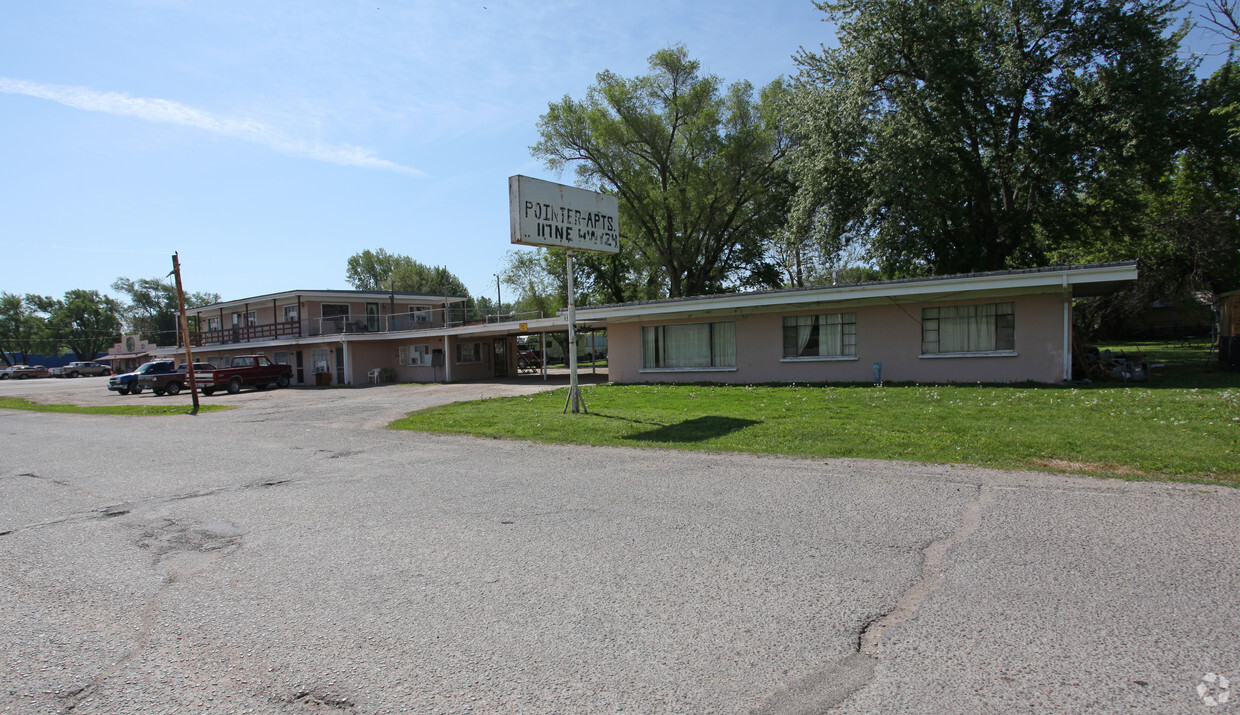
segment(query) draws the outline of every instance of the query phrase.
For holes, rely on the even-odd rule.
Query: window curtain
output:
[[[968,324],[968,343],[970,351],[991,351],[995,349],[996,341],[996,312],[997,305],[993,304],[968,306],[971,315]]]
[[[647,326],[642,328],[643,368],[654,368],[660,366],[658,351],[659,342],[658,337],[661,330],[661,326]]]
[[[798,316],[796,319],[797,345],[796,356],[800,357],[806,355],[806,347],[813,333],[815,316]]]
[[[736,363],[735,352],[735,324],[730,322],[711,323],[712,340],[711,349],[713,354],[712,365],[716,367],[735,367]]]
[[[819,356],[838,356],[843,354],[843,337],[841,316],[837,314],[818,316],[821,323],[819,339]]]
[[[643,326],[642,331],[643,368],[699,368],[735,366],[735,324],[728,322],[654,326]]]
[[[956,352],[968,352],[969,324],[967,313],[967,307],[962,306],[940,308],[939,327],[939,352],[949,353]]]
[[[665,366],[672,367],[711,367],[711,324],[691,324],[685,325],[666,326],[665,335],[667,362]]]

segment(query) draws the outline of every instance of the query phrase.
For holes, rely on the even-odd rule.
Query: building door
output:
[[[493,357],[494,373],[495,377],[507,377],[509,373],[507,354],[507,338],[495,338],[493,342]]]
[[[365,307],[366,313],[366,331],[373,332],[380,330],[379,303],[366,303]]]
[[[296,379],[298,384],[304,384],[304,372],[303,351],[298,350],[295,357],[296,365]]]
[[[341,385],[345,384],[345,350],[343,342],[340,347],[335,351],[336,373],[336,384]]]

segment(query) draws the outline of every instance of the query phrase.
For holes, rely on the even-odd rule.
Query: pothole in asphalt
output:
[[[282,700],[287,703],[308,709],[320,711],[325,709],[342,711],[351,710],[357,706],[344,697],[316,691],[299,691],[290,697]]]

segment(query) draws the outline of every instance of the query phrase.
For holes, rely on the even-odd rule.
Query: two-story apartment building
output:
[[[318,290],[294,290],[213,304],[189,310],[199,328],[189,336],[196,360],[226,366],[234,355],[264,353],[275,363],[291,365],[294,385],[366,384],[369,373],[381,369],[397,382],[457,381],[515,374],[515,337],[510,326],[468,325],[465,320],[464,297],[388,291]],[[184,348],[164,347],[152,352],[157,357],[176,357]],[[541,320],[549,326],[563,319]]]

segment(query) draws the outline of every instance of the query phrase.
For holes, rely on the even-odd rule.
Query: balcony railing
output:
[[[461,308],[446,310],[440,308],[406,313],[373,315],[344,315],[258,325],[240,326],[190,333],[192,346],[222,345],[267,341],[286,338],[329,336],[352,334],[406,332],[465,325],[464,312]],[[469,322],[486,323],[524,320],[541,317],[541,313],[490,315],[481,320]]]

